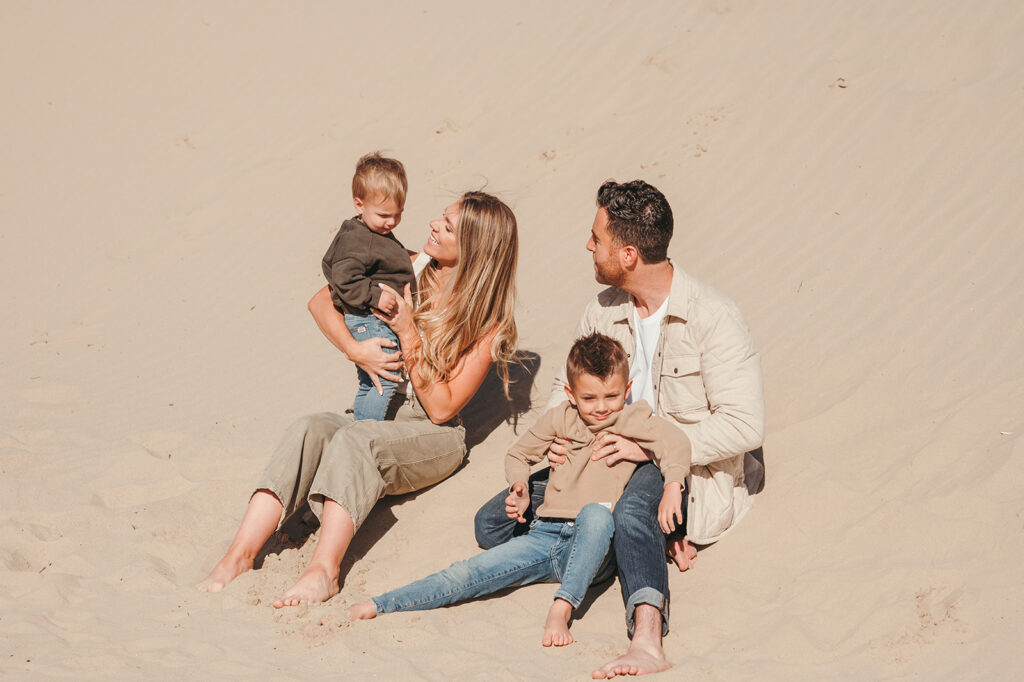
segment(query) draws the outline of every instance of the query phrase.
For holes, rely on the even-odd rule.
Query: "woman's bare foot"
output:
[[[200,591],[214,593],[220,591],[235,578],[252,568],[254,562],[253,558],[229,553],[222,558],[206,578],[194,586]]]
[[[375,618],[377,614],[376,606],[372,601],[369,600],[356,604],[349,608],[349,620],[362,620]]]
[[[567,600],[556,598],[549,609],[542,639],[542,645],[546,647],[553,646],[559,647],[568,645],[574,642],[568,627],[568,623],[572,613],[572,606]]]
[[[669,540],[668,549],[668,554],[681,572],[688,570],[694,567],[697,554],[696,548],[684,537],[674,537]]]
[[[263,545],[274,531],[281,516],[283,507],[277,497],[268,490],[260,489],[252,495],[236,535],[224,556],[211,572],[208,577],[196,585],[197,590],[208,592],[219,592],[236,577],[252,568],[257,554]]]
[[[326,601],[339,592],[337,569],[332,573],[321,566],[315,565],[310,565],[294,585],[280,598],[272,603],[275,608],[282,608],[286,606],[296,606],[303,603],[311,604]]]

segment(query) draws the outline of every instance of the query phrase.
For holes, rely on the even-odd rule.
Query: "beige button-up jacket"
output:
[[[655,383],[655,413],[671,420],[686,433],[692,448],[686,535],[691,542],[706,544],[717,540],[746,514],[753,502],[752,493],[760,488],[764,470],[756,459],[747,453],[763,444],[765,408],[760,357],[739,309],[729,298],[674,266],[670,297],[652,367]],[[635,350],[635,336],[632,324],[633,301],[627,292],[612,287],[600,292],[584,311],[576,331],[576,338],[597,331],[619,340],[631,358]],[[556,377],[548,403],[548,409],[564,400],[565,372],[564,364]]]

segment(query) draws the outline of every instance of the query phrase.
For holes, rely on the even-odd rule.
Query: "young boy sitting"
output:
[[[390,313],[396,304],[395,295],[381,288],[381,282],[400,294],[409,283],[414,293],[416,285],[409,253],[391,232],[400,222],[407,192],[407,179],[404,167],[399,161],[372,152],[359,159],[352,182],[353,203],[359,214],[343,223],[323,258],[322,268],[329,285],[332,302],[344,316],[347,327],[355,339],[360,341],[372,338],[388,338],[396,349],[399,345],[396,335],[387,325],[372,314],[373,308]],[[359,384],[354,403],[354,419],[384,420],[396,384],[379,377],[382,389],[379,393],[366,372],[358,367]]]
[[[567,402],[546,412],[510,450],[506,458],[506,476],[511,488],[505,505],[510,517],[522,521],[530,502],[526,484],[531,464],[542,461],[551,442],[558,436],[570,441],[567,462],[551,471],[543,503],[538,509],[527,533],[430,576],[351,607],[350,619],[370,619],[381,613],[429,609],[492,593],[509,586],[562,581],[546,619],[542,645],[564,646],[573,642],[568,626],[573,610],[579,606],[589,585],[611,576],[615,569],[610,547],[614,529],[611,511],[636,466],[624,460],[610,466],[591,460],[597,433],[607,430],[632,439],[652,453],[667,482],[658,517],[664,528],[668,519],[681,519],[681,486],[689,471],[691,447],[683,431],[655,415],[645,401],[625,405],[629,389],[627,357],[620,343],[598,332],[575,341],[567,359]]]

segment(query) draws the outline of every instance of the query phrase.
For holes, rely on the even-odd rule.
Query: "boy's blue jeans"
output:
[[[651,462],[638,465],[614,509],[614,550],[625,608],[628,634],[632,637],[634,626],[634,613],[637,605],[644,603],[654,605],[662,613],[662,635],[667,635],[669,610],[668,577],[665,550],[665,537],[657,523],[657,511],[664,488],[664,480],[659,469]],[[475,530],[477,542],[482,548],[489,549],[511,541],[523,531],[523,525],[509,519],[504,513],[504,502],[507,492],[502,492],[484,504],[477,513],[475,519]],[[547,482],[548,469],[543,469],[530,477],[531,509],[535,509],[543,500]],[[683,488],[683,528],[685,528],[687,489]]]
[[[359,383],[354,403],[354,419],[383,421],[397,384],[382,377],[378,377],[383,390],[383,395],[378,393],[369,376],[363,369],[357,367]],[[399,346],[397,336],[388,325],[371,314],[361,315],[345,313],[344,317],[347,328],[357,342],[373,338],[383,338],[393,341],[397,350]]]
[[[467,560],[456,562],[444,570],[400,588],[372,598],[378,614],[392,612],[430,609],[490,594],[506,587],[542,582],[562,582],[554,596],[568,601],[574,609],[580,605],[590,584],[613,576],[615,562],[610,550],[614,528],[611,511],[599,504],[587,504],[574,520],[534,519],[527,532]]]

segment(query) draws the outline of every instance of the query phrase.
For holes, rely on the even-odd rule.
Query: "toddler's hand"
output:
[[[683,522],[681,485],[679,482],[670,482],[665,484],[663,494],[658,511],[658,518],[659,524],[663,532],[667,534],[675,530],[676,526]]]
[[[525,521],[524,513],[528,508],[530,504],[530,498],[527,492],[527,488],[526,484],[520,481],[513,484],[505,501],[507,518],[513,519],[521,523]]]
[[[381,287],[381,295],[377,305],[377,309],[389,316],[395,313],[397,306],[397,297],[395,292],[388,288]]]

